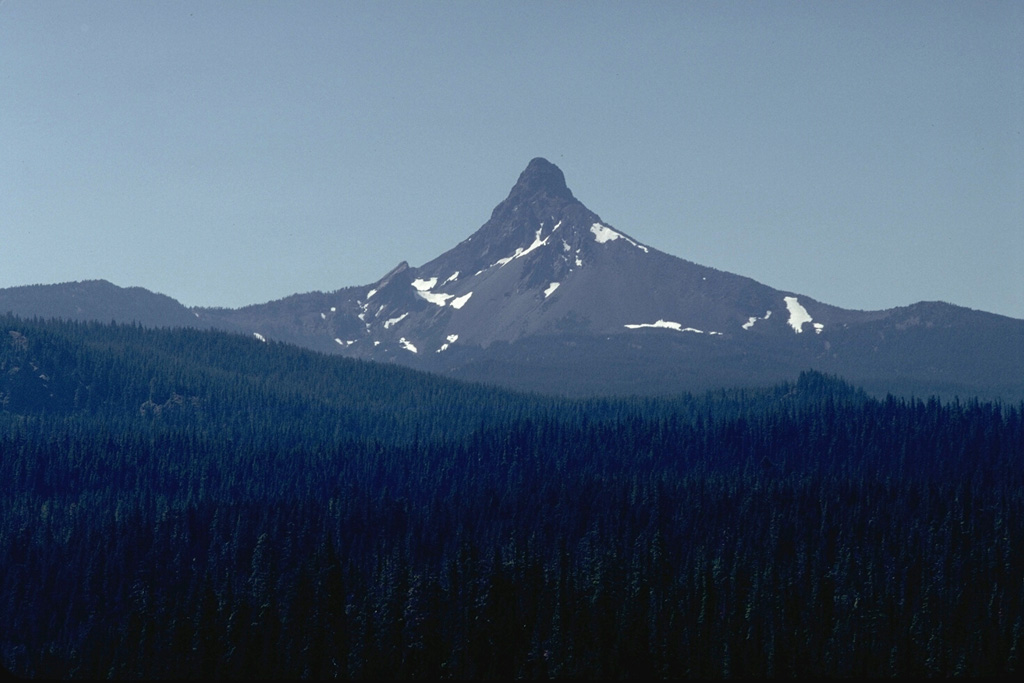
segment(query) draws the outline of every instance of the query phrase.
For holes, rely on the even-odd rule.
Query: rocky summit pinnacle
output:
[[[511,235],[532,236],[536,227],[535,220],[544,221],[561,214],[567,209],[587,211],[567,186],[563,172],[555,165],[543,158],[538,157],[531,160],[514,185],[506,199],[495,207],[490,221],[481,228],[482,234],[489,235],[488,241],[503,241]],[[557,220],[547,223],[553,225]]]
[[[543,158],[538,157],[531,160],[524,171],[520,175],[516,184],[513,188],[510,196],[528,200],[539,194],[544,194],[551,198],[557,198],[569,200],[575,199],[571,191],[567,186],[563,172],[555,165]]]

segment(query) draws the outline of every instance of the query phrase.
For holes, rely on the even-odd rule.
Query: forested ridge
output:
[[[14,675],[47,678],[455,678],[1001,675],[1019,671],[1024,633],[1024,404],[870,397],[839,379],[809,372],[777,387],[669,397],[573,400],[507,392],[383,365],[347,360],[219,332],[0,318],[0,662]]]

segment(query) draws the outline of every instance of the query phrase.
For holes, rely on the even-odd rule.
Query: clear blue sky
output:
[[[187,305],[236,307],[305,292],[372,283],[402,259],[419,266],[464,239],[485,222],[531,158],[542,155],[560,166],[576,196],[614,227],[661,251],[846,308],[879,309],[935,299],[1024,319],[1024,2],[1004,2],[133,2],[7,0],[0,3],[0,287],[101,278],[170,295]]]

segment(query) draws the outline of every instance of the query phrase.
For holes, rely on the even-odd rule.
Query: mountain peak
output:
[[[574,196],[567,186],[563,172],[555,165],[542,157],[538,157],[531,160],[524,171],[520,175],[516,184],[513,188],[510,197],[531,198],[539,194],[544,194],[551,198],[559,198],[569,200],[575,200]]]

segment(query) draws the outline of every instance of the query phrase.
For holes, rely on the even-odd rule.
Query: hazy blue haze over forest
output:
[[[607,222],[660,250],[846,308],[878,309],[935,299],[1024,319],[1024,142],[1024,6],[1017,2],[659,3],[239,3],[13,2],[0,3],[0,252],[0,287],[99,278],[165,293],[189,305],[243,306],[301,292],[374,282],[400,260],[422,265],[479,228],[528,159],[543,155],[562,168],[575,194]]]

